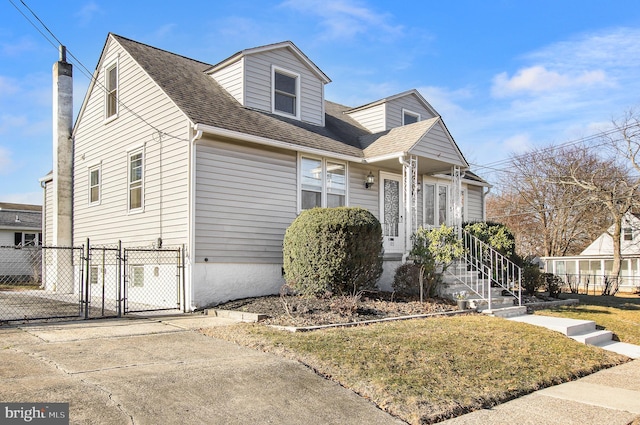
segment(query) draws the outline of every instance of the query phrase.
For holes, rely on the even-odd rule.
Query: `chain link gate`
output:
[[[181,310],[184,293],[184,261],[182,248],[122,248],[121,244],[106,246],[91,246],[88,239],[86,245],[79,247],[17,246],[0,246],[0,323],[5,322],[52,319],[118,317],[127,313],[163,310]]]
[[[181,287],[182,277],[182,252],[180,248],[173,249],[125,248],[123,265],[124,269],[124,313],[165,310],[180,310],[183,291]]]

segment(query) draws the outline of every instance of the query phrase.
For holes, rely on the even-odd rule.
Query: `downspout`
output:
[[[408,229],[410,229],[411,213],[410,198],[411,200],[411,186],[407,184],[406,168],[409,164],[405,160],[406,154],[403,154],[397,158],[402,166],[402,180],[404,191],[404,215],[405,217],[403,221],[404,233],[404,253],[402,257],[402,265],[408,261],[409,253]]]
[[[489,194],[491,190],[491,186],[488,186],[486,192],[483,192],[482,216],[483,221],[485,222],[487,221],[486,216],[486,198],[488,194]]]
[[[189,226],[188,253],[185,257],[187,263],[189,263],[188,275],[189,285],[189,300],[185,300],[185,304],[184,308],[186,311],[188,305],[189,311],[193,311],[198,307],[193,304],[194,294],[194,284],[195,246],[195,216],[196,160],[196,152],[195,145],[197,140],[201,139],[203,132],[202,130],[196,130],[195,124],[192,129],[197,131],[191,139],[189,145],[190,168],[189,175]]]

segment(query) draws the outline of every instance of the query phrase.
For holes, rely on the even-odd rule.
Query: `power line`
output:
[[[46,40],[57,50],[59,45],[65,45],[49,28],[30,7],[26,4],[24,0],[20,0],[21,3],[52,37],[58,44],[53,43],[49,37],[41,31],[33,21],[11,0],[9,1],[14,7],[43,37]],[[159,133],[180,141],[189,141],[189,140],[163,131],[149,122],[138,113],[126,104],[118,97],[117,99],[118,105],[124,108],[150,128]],[[83,64],[81,60],[74,55],[71,50],[67,49],[69,56],[74,59],[76,63],[81,67],[80,71],[101,90],[106,94],[108,92],[105,86],[99,80],[96,75],[92,72]]]

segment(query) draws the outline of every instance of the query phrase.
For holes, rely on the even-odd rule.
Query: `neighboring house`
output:
[[[0,282],[9,282],[23,276],[31,276],[33,272],[35,253],[30,250],[21,248],[32,246],[36,247],[42,243],[42,206],[10,203],[0,203],[0,247],[3,247],[0,262]]]
[[[542,264],[546,272],[553,273],[567,280],[572,279],[574,283],[584,288],[588,280],[592,289],[601,288],[604,277],[610,276],[613,266],[613,239],[611,235],[613,231],[613,225],[595,240],[577,256],[555,257],[541,257]],[[622,253],[620,278],[620,290],[628,292],[640,290],[640,216],[628,212],[623,220],[621,239],[621,249]]]
[[[469,165],[439,115],[417,90],[409,90],[362,106],[350,107],[324,100],[324,86],[332,80],[290,41],[244,50],[213,65],[165,51],[110,33],[73,129],[72,188],[72,241],[76,246],[89,238],[96,244],[112,244],[121,240],[125,246],[184,246],[186,255],[185,285],[187,310],[238,298],[278,293],[282,283],[282,244],[285,230],[302,210],[314,207],[357,206],[368,209],[383,223],[386,270],[379,285],[389,289],[394,271],[409,251],[410,237],[417,227],[485,220],[485,181],[468,171]],[[43,178],[46,199],[53,199],[55,174]],[[46,221],[54,211],[47,207]]]

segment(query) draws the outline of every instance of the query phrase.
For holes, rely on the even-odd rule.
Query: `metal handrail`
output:
[[[491,310],[491,286],[501,287],[518,300],[518,306],[522,305],[521,287],[522,275],[521,268],[492,247],[463,229],[462,234],[464,252],[462,265],[466,270],[462,273],[452,273],[455,279],[466,285],[469,289],[488,302],[488,309]]]

